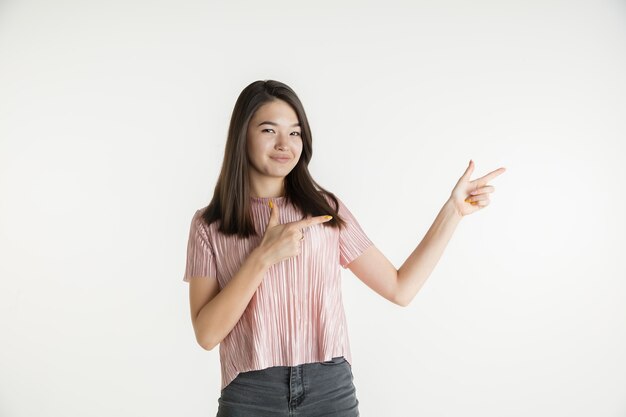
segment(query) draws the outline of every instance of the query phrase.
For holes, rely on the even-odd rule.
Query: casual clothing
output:
[[[335,357],[344,356],[351,366],[352,361],[346,319],[342,301],[340,264],[344,269],[366,249],[373,244],[350,211],[339,198],[338,214],[346,223],[346,227],[340,229],[321,224],[304,228],[300,254],[272,265],[268,270],[237,324],[220,343],[221,385],[223,390],[239,373],[277,366],[289,366],[328,361]],[[187,252],[187,262],[183,280],[187,282],[191,279],[215,279],[222,289],[238,270],[250,252],[260,244],[270,217],[269,199],[279,208],[279,220],[281,224],[300,220],[304,214],[284,197],[250,197],[252,216],[258,235],[244,239],[235,235],[227,236],[218,231],[218,221],[206,226],[200,217],[205,207],[196,211],[191,222]]]
[[[221,393],[216,417],[279,417],[283,416],[322,417],[359,417],[357,396],[350,365],[342,355],[330,361],[310,363],[293,366],[277,366],[264,369],[240,373]]]

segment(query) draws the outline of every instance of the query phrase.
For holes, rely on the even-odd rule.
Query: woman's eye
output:
[[[267,129],[263,129],[262,132],[270,131],[274,132],[274,130],[270,128],[265,128]],[[291,132],[296,134],[296,136],[300,136],[302,134],[299,132]]]

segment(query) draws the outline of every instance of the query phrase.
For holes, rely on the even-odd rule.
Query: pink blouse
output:
[[[347,223],[345,228],[339,229],[319,224],[305,228],[300,254],[272,265],[268,270],[237,324],[220,343],[221,385],[222,390],[241,372],[263,369],[274,366],[293,366],[305,363],[327,361],[337,356],[345,356],[348,363],[352,363],[347,324],[342,301],[340,264],[344,269],[366,249],[373,244],[347,207],[339,200],[339,214]],[[260,244],[270,215],[269,199],[279,208],[279,220],[281,224],[300,220],[302,212],[291,204],[287,204],[285,197],[250,197],[252,215],[258,235],[245,239],[235,236],[227,236],[217,231],[217,221],[207,227],[201,220],[200,216],[205,207],[196,211],[191,222],[187,251],[186,266],[183,282],[192,279],[216,279],[221,290],[237,272],[249,253]]]

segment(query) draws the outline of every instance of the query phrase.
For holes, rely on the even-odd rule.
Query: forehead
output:
[[[274,100],[264,104],[257,109],[252,119],[257,122],[267,120],[290,125],[298,122],[297,114],[289,104],[282,100]]]

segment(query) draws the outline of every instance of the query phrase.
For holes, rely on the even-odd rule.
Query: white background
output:
[[[624,190],[626,175],[626,4],[618,1],[428,1],[342,2],[58,1],[0,2],[0,415],[10,417],[43,416],[215,416],[220,381],[219,350],[205,351],[195,341],[189,313],[188,284],[182,281],[189,224],[194,211],[208,203],[220,168],[230,115],[239,92],[253,80],[274,79],[290,84],[304,103],[313,131],[314,153],[310,169],[316,181],[342,198],[379,249],[399,268],[419,243],[471,158],[477,164],[472,180],[502,166],[508,170],[492,182],[491,205],[461,221],[435,270],[409,306],[401,309],[376,294],[346,269],[343,273],[344,299],[353,354],[353,372],[362,416],[493,417],[626,417],[626,292]]]

